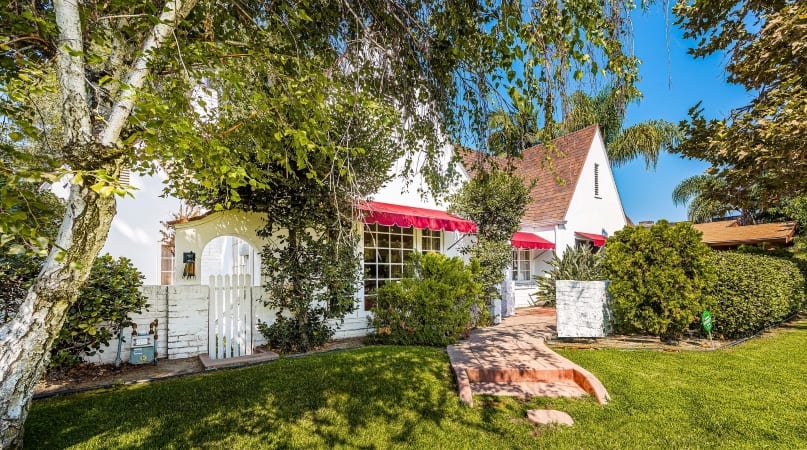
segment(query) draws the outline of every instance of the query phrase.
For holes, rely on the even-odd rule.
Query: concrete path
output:
[[[473,331],[469,339],[448,347],[447,351],[457,380],[460,399],[467,404],[473,406],[473,395],[483,394],[528,397],[540,396],[555,397],[579,397],[590,393],[601,403],[606,403],[609,397],[603,385],[588,371],[550,350],[543,342],[555,333],[555,311],[551,308],[526,308],[517,310],[517,314],[504,320],[501,324]]]

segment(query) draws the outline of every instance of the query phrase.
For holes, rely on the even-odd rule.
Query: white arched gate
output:
[[[253,354],[253,316],[251,275],[246,275],[218,275],[209,277],[209,327],[208,354],[211,359],[223,359]]]

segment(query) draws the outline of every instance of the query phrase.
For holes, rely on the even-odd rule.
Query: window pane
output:
[[[410,234],[402,236],[402,244],[404,249],[413,249],[414,247],[414,237]]]

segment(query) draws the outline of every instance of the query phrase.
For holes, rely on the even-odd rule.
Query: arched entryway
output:
[[[208,348],[208,356],[212,359],[222,359],[250,355],[254,346],[254,308],[253,287],[260,284],[260,263],[259,252],[245,240],[236,236],[219,236],[209,241],[203,249],[201,257],[201,284],[209,286],[208,325],[209,329]]]
[[[209,284],[210,276],[227,275],[250,275],[253,285],[259,285],[261,266],[259,251],[243,239],[236,236],[219,236],[209,241],[203,249],[200,262],[201,268],[201,284],[205,285]]]

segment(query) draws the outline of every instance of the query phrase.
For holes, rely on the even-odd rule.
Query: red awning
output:
[[[414,227],[420,229],[451,231],[458,231],[464,233],[476,233],[475,223],[449,214],[443,211],[371,201],[360,202],[359,206],[365,213],[361,221],[370,224],[375,223],[388,226],[398,226],[403,228]]]
[[[555,249],[555,244],[532,233],[526,232],[515,232],[511,240],[512,246],[516,248],[529,249]]]
[[[606,241],[606,237],[602,235],[598,234],[587,233],[579,232],[575,232],[576,235],[584,239],[584,240],[588,240],[592,241],[593,245],[597,247],[601,247],[605,245]]]

